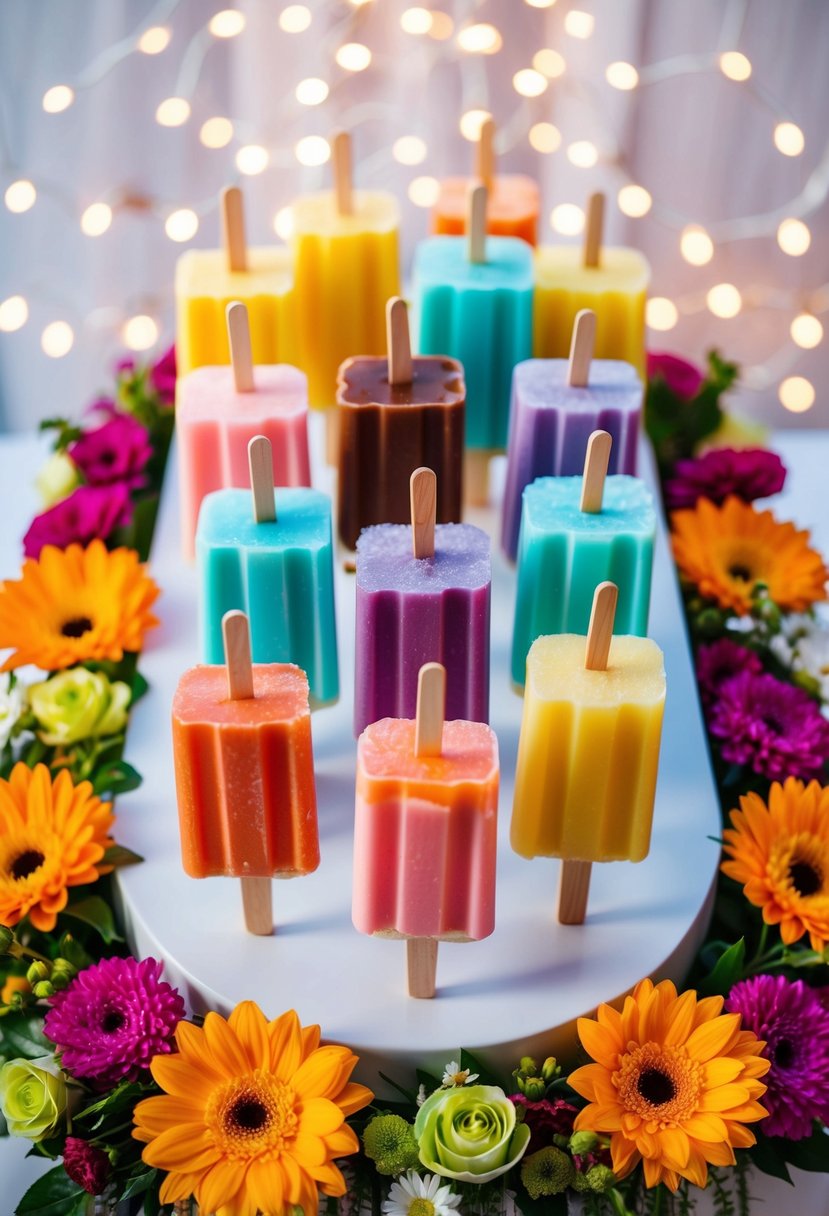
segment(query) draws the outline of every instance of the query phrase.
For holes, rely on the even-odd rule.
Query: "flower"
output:
[[[762,1126],[766,1136],[783,1136],[792,1141],[811,1136],[814,1121],[829,1122],[829,1013],[815,994],[800,980],[792,982],[782,976],[758,975],[739,982],[732,988],[726,1003],[728,1010],[741,1014],[743,1026],[766,1041],[763,1054],[772,1064],[766,1077],[767,1091],[762,1099],[770,1117]]]
[[[31,1060],[13,1059],[0,1066],[0,1108],[6,1120],[10,1134],[38,1142],[57,1130],[63,1119],[67,1103],[67,1087],[63,1077],[51,1054]]]
[[[521,1166],[521,1180],[532,1199],[556,1195],[566,1190],[572,1181],[574,1172],[573,1161],[560,1148],[549,1146],[525,1157]]]
[[[0,989],[0,1005],[6,1005],[10,1004],[17,993],[24,994],[31,992],[31,986],[26,976],[19,974],[12,973],[7,975],[5,981]]]
[[[400,1116],[393,1114],[379,1114],[370,1120],[363,1133],[363,1142],[366,1155],[375,1162],[377,1173],[396,1176],[419,1163],[417,1142],[415,1138],[413,1126]]]
[[[780,663],[794,673],[796,682],[801,683],[821,699],[824,703],[829,702],[829,619],[825,612],[817,616],[810,614],[793,614],[784,619],[781,631],[770,638],[770,648]]]
[[[515,1107],[499,1087],[475,1085],[435,1091],[419,1109],[414,1125],[422,1164],[435,1173],[466,1182],[483,1183],[509,1170],[525,1153],[530,1137],[530,1128],[517,1122]]]
[[[144,471],[153,451],[147,428],[131,416],[115,409],[107,402],[110,417],[101,425],[86,432],[68,448],[68,453],[90,486],[100,486],[123,483],[126,488],[133,491],[142,488],[146,483]]]
[[[695,397],[704,383],[704,374],[697,366],[681,358],[668,353],[647,352],[647,379],[661,378],[669,390],[682,400],[689,401]]]
[[[152,1076],[167,1094],[142,1101],[135,1107],[133,1136],[146,1143],[142,1155],[146,1164],[168,1172],[159,1193],[163,1205],[194,1195],[206,1213],[226,1206],[236,1216],[255,1216],[256,1211],[281,1214],[287,1205],[301,1206],[308,1214],[318,1210],[318,1184],[324,1194],[338,1196],[345,1192],[344,1180],[332,1159],[358,1151],[357,1135],[344,1123],[345,1117],[368,1105],[373,1096],[371,1091],[348,1080],[357,1059],[345,1046],[319,1046],[319,1026],[302,1028],[293,1010],[269,1023],[254,1001],[238,1004],[227,1021],[215,1012],[208,1012],[202,1029],[183,1021],[176,1027],[177,1054],[156,1056],[151,1065]]]
[[[782,785],[775,781],[771,786],[767,803],[755,792],[740,798],[740,809],[730,813],[732,827],[724,831],[724,850],[728,857],[721,867],[725,874],[743,885],[743,893],[753,905],[761,908],[766,924],[779,924],[782,941],[789,946],[808,933],[813,950],[821,953],[829,943],[829,789],[812,780],[807,786],[800,780],[789,778]]]
[[[64,550],[72,543],[86,545],[97,538],[106,539],[118,528],[127,526],[133,517],[129,489],[125,483],[115,483],[108,486],[81,486],[50,509],[35,517],[23,539],[24,555],[30,558],[38,558],[44,546],[51,545]]]
[[[141,959],[107,958],[82,970],[67,987],[53,996],[44,1023],[44,1035],[56,1045],[64,1069],[73,1076],[97,1081],[103,1086],[113,1087],[123,1079],[136,1080],[155,1056],[172,1051],[174,1030],[185,1015],[184,1002],[177,990],[161,979],[162,964],[151,958]]]
[[[41,740],[49,746],[67,746],[80,740],[115,734],[123,729],[127,720],[127,710],[131,697],[131,690],[126,683],[119,681],[111,682],[105,675],[80,667],[60,672],[46,681],[30,685],[28,692],[29,706],[37,722],[37,732]]]
[[[10,672],[0,676],[0,749],[5,746],[23,712],[25,705],[25,699],[24,690],[19,681],[15,681]]]
[[[150,379],[162,403],[169,405],[174,404],[177,370],[175,345],[171,345],[157,361],[150,368]]]
[[[751,612],[753,590],[757,583],[766,584],[772,601],[783,610],[803,611],[812,603],[826,598],[825,584],[829,573],[820,555],[808,546],[809,532],[796,530],[792,523],[779,523],[770,511],[759,512],[732,495],[720,507],[701,498],[694,509],[676,511],[671,515],[674,554],[682,575],[697,587],[702,596],[716,600],[721,607],[742,616]]]
[[[51,454],[36,476],[35,485],[40,495],[44,508],[49,508],[68,496],[80,483],[80,474],[77,466],[63,450]]]
[[[757,654],[753,651],[727,638],[723,638],[715,642],[700,646],[696,658],[696,671],[701,700],[704,707],[708,708],[716,701],[725,682],[744,671],[757,674],[763,671],[763,665]]]
[[[461,1069],[460,1065],[457,1061],[452,1060],[445,1066],[442,1078],[442,1088],[449,1088],[455,1086],[461,1086],[472,1083],[478,1079],[479,1074],[471,1073],[469,1069]]]
[[[666,501],[670,510],[693,507],[699,498],[705,498],[719,505],[732,494],[747,503],[775,494],[781,490],[785,481],[786,471],[778,455],[764,449],[744,449],[718,448],[694,459],[678,461],[673,470],[673,475],[665,484]]]
[[[415,1171],[409,1171],[406,1175],[400,1178],[391,1186],[388,1199],[383,1202],[382,1209],[383,1216],[448,1216],[459,1209],[461,1197],[452,1191],[450,1185],[442,1185],[439,1177],[433,1175],[419,1176]]]
[[[66,1136],[63,1164],[66,1173],[74,1182],[91,1195],[101,1195],[112,1172],[107,1154],[87,1141],[73,1136]]]
[[[531,1135],[527,1150],[532,1152],[551,1143],[555,1135],[571,1136],[577,1108],[562,1099],[544,1099],[532,1101],[520,1093],[510,1095],[510,1101],[524,1109],[523,1123],[530,1129]]]
[[[112,868],[102,863],[106,849],[113,843],[109,835],[114,821],[110,803],[101,802],[87,781],[74,785],[68,772],[63,770],[53,779],[47,767],[41,763],[32,769],[20,761],[14,766],[8,780],[0,780],[0,923],[13,926],[26,915],[35,928],[49,933],[55,926],[57,915],[66,905],[69,887],[91,883]]]
[[[758,674],[746,671],[724,682],[720,689],[720,698],[708,711],[708,724],[711,734],[720,741],[720,749],[723,759],[732,764],[747,765],[755,772],[769,780],[778,780],[789,775],[807,780],[820,775],[829,757],[829,723],[822,717],[818,705],[807,693],[766,673]]]
[[[149,611],[160,590],[143,569],[135,552],[121,547],[109,553],[101,540],[96,540],[85,548],[72,544],[65,551],[46,545],[37,560],[26,559],[19,580],[7,580],[0,584],[0,648],[16,648],[0,669],[7,670],[30,663],[49,672],[91,660],[122,660],[125,651],[140,651],[146,630],[159,623]]]
[[[576,1117],[575,1128],[609,1133],[613,1171],[619,1179],[626,1177],[642,1159],[646,1186],[653,1187],[662,1181],[675,1192],[681,1176],[701,1187],[707,1182],[707,1165],[734,1164],[734,1147],[748,1147],[755,1142],[754,1134],[743,1125],[762,1119],[766,1113],[758,1101],[766,1087],[758,1080],[770,1067],[761,1054],[762,1045],[751,1034],[740,1030],[739,1014],[722,1015],[723,998],[717,996],[698,1000],[693,989],[678,995],[673,982],[665,980],[656,985],[645,978],[625,1000],[621,1013],[605,1003],[599,1007],[597,1019],[578,1018],[578,1031],[583,1046],[595,1062],[577,1069],[568,1079],[571,1086],[590,1103]]]

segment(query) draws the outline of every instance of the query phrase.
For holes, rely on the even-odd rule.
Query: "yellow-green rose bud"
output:
[[[61,672],[49,680],[32,685],[29,689],[29,705],[37,721],[37,733],[42,741],[51,746],[65,746],[87,738],[114,734],[122,729],[126,723],[130,692],[128,685],[122,682],[112,682],[104,675],[80,667]]]
[[[33,993],[36,998],[40,999],[44,999],[52,997],[56,991],[51,981],[43,980],[33,985]]]
[[[26,977],[30,985],[34,985],[38,982],[49,979],[51,974],[51,965],[42,961],[33,961],[27,969]]]
[[[522,1157],[530,1140],[531,1130],[526,1124],[518,1122],[514,1105],[499,1087],[478,1085],[437,1090],[420,1107],[414,1126],[421,1163],[431,1172],[464,1182],[483,1183],[506,1172]]]
[[[15,941],[15,935],[12,929],[5,925],[0,925],[0,957],[6,955],[10,950]]]
[[[37,474],[35,482],[44,507],[48,509],[68,496],[80,483],[80,476],[76,465],[65,452],[57,452],[52,454]]]
[[[16,1059],[7,1062],[0,1069],[0,1107],[7,1122],[10,1134],[27,1138],[36,1142],[45,1138],[58,1129],[63,1120],[67,1103],[67,1091],[64,1078],[53,1057],[49,1055],[34,1060]]]
[[[561,1069],[555,1057],[549,1057],[545,1059],[542,1068],[542,1077],[548,1084],[552,1082],[561,1071]]]

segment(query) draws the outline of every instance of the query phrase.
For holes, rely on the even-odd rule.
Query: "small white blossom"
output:
[[[426,1100],[427,1096],[425,1086],[422,1082],[419,1086],[416,1098],[416,1103],[418,1107],[422,1106]]]
[[[470,1084],[478,1079],[479,1074],[472,1073],[467,1069],[461,1069],[460,1065],[456,1060],[451,1060],[445,1067],[442,1079],[442,1088],[460,1087],[466,1084]]]
[[[461,1197],[453,1192],[450,1185],[441,1185],[442,1179],[435,1175],[426,1174],[422,1177],[412,1170],[391,1185],[388,1199],[383,1202],[382,1209],[384,1216],[408,1216],[416,1202],[420,1201],[415,1211],[428,1212],[430,1216],[451,1216],[458,1211]]]
[[[25,704],[25,690],[22,684],[17,680],[12,687],[12,676],[10,672],[0,677],[0,749],[6,744],[14,727],[23,713]]]

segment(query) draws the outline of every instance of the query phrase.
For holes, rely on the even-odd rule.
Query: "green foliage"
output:
[[[92,927],[100,936],[106,945],[115,942],[123,942],[123,938],[116,928],[112,906],[99,896],[90,896],[77,902],[70,902],[61,915],[78,920]]]
[[[49,1171],[35,1182],[26,1192],[15,1210],[15,1216],[74,1216],[79,1213],[85,1212],[90,1204],[90,1196],[76,1183],[70,1179],[61,1165]]]
[[[733,986],[743,977],[745,965],[745,940],[742,936],[737,942],[723,950],[711,972],[700,985],[700,991],[702,995],[718,995],[727,996]]]
[[[739,372],[738,365],[724,361],[716,351],[711,351],[708,356],[707,374],[696,396],[688,401],[678,396],[659,375],[649,380],[646,391],[644,413],[645,426],[655,450],[659,466],[665,472],[679,459],[690,457],[702,440],[714,432],[721,424],[724,416],[720,400],[723,393],[735,383]]]

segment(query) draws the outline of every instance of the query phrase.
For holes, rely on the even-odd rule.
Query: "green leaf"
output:
[[[748,1149],[748,1153],[754,1165],[763,1172],[773,1177],[779,1178],[793,1185],[791,1177],[785,1160],[780,1153],[777,1143],[773,1140],[765,1137],[760,1134],[755,1145]]]
[[[811,1137],[796,1141],[779,1141],[786,1161],[797,1168],[805,1171],[824,1172],[829,1171],[829,1136],[820,1125],[816,1125]]]
[[[145,695],[149,688],[149,684],[145,677],[140,672],[136,671],[132,683],[132,693],[130,705],[132,707]]]
[[[90,1198],[80,1186],[71,1180],[61,1165],[49,1171],[35,1182],[26,1192],[15,1210],[15,1216],[69,1216],[83,1210]]]
[[[158,1091],[154,1086],[142,1084],[138,1082],[123,1082],[118,1086],[106,1094],[96,1102],[84,1107],[82,1111],[75,1115],[75,1123],[82,1124],[89,1132],[96,1131],[104,1126],[107,1119],[114,1117],[122,1123],[124,1114],[131,1111],[140,1099]]]
[[[382,1072],[379,1072],[379,1076],[389,1085],[405,1098],[410,1107],[416,1107],[416,1095],[412,1091],[408,1090],[399,1084]],[[379,1105],[380,1100],[376,1098],[375,1104]]]
[[[424,1085],[428,1097],[434,1090],[441,1088],[442,1082],[440,1077],[436,1077],[419,1067],[416,1071],[417,1080],[419,1085]]]
[[[61,935],[58,947],[58,954],[71,963],[78,970],[83,970],[94,962],[93,958],[83,947],[71,933],[66,932]]]
[[[112,909],[101,897],[92,896],[75,903],[70,903],[64,910],[63,915],[79,920],[95,929],[106,944],[123,941],[122,937],[117,931],[114,920]]]
[[[42,1033],[42,1017],[29,1013],[21,1012],[7,1014],[0,1022],[0,1054],[8,1059],[19,1057],[32,1059],[54,1052],[54,1045],[46,1040]]]
[[[478,1080],[474,1083],[484,1085],[500,1086],[500,1084],[486,1065],[480,1061],[477,1057],[463,1048],[460,1049],[460,1064],[461,1070],[468,1070],[469,1072],[478,1074]]]
[[[113,797],[137,788],[142,784],[142,777],[134,767],[122,760],[118,760],[101,768],[93,779],[93,791],[99,796]]]
[[[125,1200],[135,1195],[141,1194],[148,1190],[156,1179],[158,1171],[154,1168],[144,1168],[142,1162],[141,1172],[132,1175],[125,1188],[120,1194],[120,1199]]]
[[[723,952],[710,974],[700,983],[700,991],[706,995],[720,995],[727,996],[733,986],[742,977],[745,963],[745,939],[741,937],[738,941]]]
[[[119,845],[114,845],[107,849],[102,860],[102,864],[115,867],[120,867],[142,863],[144,858],[126,847]]]
[[[515,1209],[525,1216],[567,1216],[568,1209],[566,1192],[554,1196],[540,1197],[534,1200],[522,1186],[517,1191],[514,1198]]]

